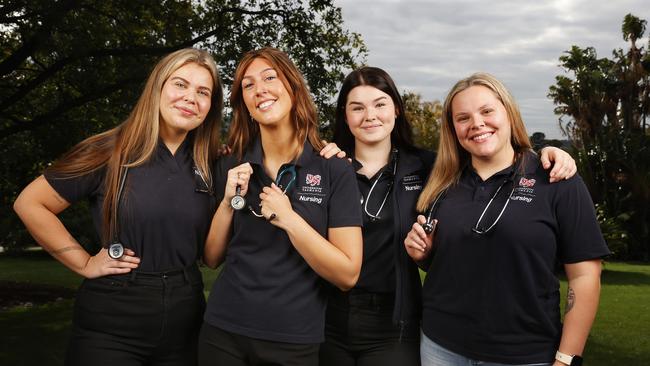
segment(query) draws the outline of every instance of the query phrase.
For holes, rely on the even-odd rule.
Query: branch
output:
[[[51,30],[63,17],[63,15],[73,8],[77,0],[68,0],[57,3],[57,6],[53,6],[48,14],[43,20],[42,25],[30,39],[25,41],[22,46],[15,51],[7,58],[0,63],[0,75],[5,75],[10,73],[32,54],[34,50],[50,37]]]
[[[90,57],[103,57],[118,56],[141,55],[152,55],[165,54],[181,47],[170,46],[172,47],[152,47],[124,49],[113,49],[93,50],[73,56],[64,58],[57,61],[48,68],[47,68],[35,78],[23,85],[13,94],[0,102],[0,111],[2,111],[19,101],[35,88],[49,79],[66,66],[80,59]]]
[[[278,15],[283,16],[283,17],[287,15],[287,12],[283,10],[262,10],[256,11],[245,9],[234,7],[228,7],[221,9],[221,12],[226,12],[243,14],[254,15]]]
[[[141,80],[134,78],[127,78],[110,85],[93,93],[87,94],[59,105],[49,112],[36,117],[29,121],[21,121],[20,123],[16,123],[12,126],[0,129],[0,140],[7,137],[20,132],[34,129],[46,123],[51,123],[57,117],[69,111],[86,103],[108,96],[114,92],[129,86],[130,84],[140,82]],[[17,120],[12,117],[8,118],[15,122]]]

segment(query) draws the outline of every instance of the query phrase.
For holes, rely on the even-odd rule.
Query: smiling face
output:
[[[204,120],[210,110],[213,84],[212,76],[206,68],[194,63],[189,63],[176,70],[165,82],[162,89],[160,99],[160,133],[162,138],[183,135],[199,126]]]
[[[278,76],[278,71],[274,69],[268,61],[263,58],[255,58],[245,71],[241,84],[244,102],[252,118],[262,126],[269,125],[278,125],[290,122],[290,118],[292,106],[292,100],[284,84]]]
[[[346,120],[350,130],[355,139],[355,143],[359,144],[372,145],[380,143],[390,143],[391,132],[395,126],[395,120],[397,116],[397,112],[393,101],[389,95],[375,87],[363,85],[354,88],[348,93],[345,109]]]
[[[472,86],[454,95],[451,105],[453,124],[457,138],[461,146],[471,154],[473,163],[478,160],[502,163],[511,162],[514,157],[514,150],[511,143],[511,124],[504,106],[491,90],[483,86]]]

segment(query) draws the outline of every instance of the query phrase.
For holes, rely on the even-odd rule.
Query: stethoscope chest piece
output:
[[[232,197],[230,203],[231,207],[235,210],[240,210],[244,208],[246,204],[246,200],[245,199],[241,194],[241,187],[237,185],[235,196]]]
[[[426,234],[429,235],[434,231],[434,226],[432,221],[427,220],[427,222],[421,225]]]
[[[117,242],[112,244],[111,244],[108,249],[108,254],[111,258],[116,259],[117,259],[121,258],[124,254],[124,247],[122,243]]]

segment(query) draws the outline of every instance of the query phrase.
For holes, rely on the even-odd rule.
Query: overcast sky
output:
[[[650,22],[650,3],[646,0],[591,0],[521,1],[439,0],[335,0],[335,4],[341,7],[346,28],[361,34],[369,50],[367,64],[383,68],[391,74],[400,90],[420,93],[427,100],[442,100],[455,81],[477,71],[485,71],[493,74],[506,84],[518,102],[529,134],[542,131],[549,138],[563,138],[553,111],[554,105],[546,96],[555,76],[563,72],[558,66],[558,58],[573,45],[595,47],[599,57],[610,57],[613,49],[626,47],[621,31],[622,21],[627,12]],[[647,30],[645,38],[636,45],[647,47]]]

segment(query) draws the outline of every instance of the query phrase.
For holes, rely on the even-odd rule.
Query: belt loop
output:
[[[135,270],[132,270],[130,274],[129,282],[134,282],[136,278],[136,274],[137,275]]]
[[[184,267],[182,271],[185,282],[185,284],[189,284],[190,282],[190,278],[188,272],[188,267]]]

